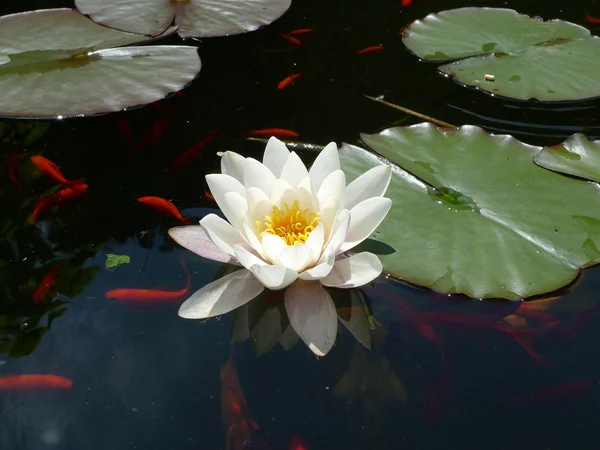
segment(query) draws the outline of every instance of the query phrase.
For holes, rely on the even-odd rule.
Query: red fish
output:
[[[32,294],[33,302],[37,304],[43,301],[47,295],[50,290],[54,287],[55,281],[59,270],[61,266],[61,263],[56,263],[50,270],[41,281],[38,286]]]
[[[313,28],[300,28],[302,29],[298,29],[288,32],[287,35],[292,36],[297,35],[301,35],[305,34],[310,33],[313,31]]]
[[[50,178],[57,183],[64,185],[66,187],[68,187],[79,184],[82,184],[82,180],[69,181],[69,180],[65,178],[58,166],[54,163],[46,158],[38,155],[39,156],[33,156],[30,158],[32,163],[36,166],[41,173]]]
[[[170,120],[166,119],[161,119],[155,123],[149,131],[133,150],[129,153],[133,154],[148,146],[158,139],[164,134],[168,127]]]
[[[14,147],[8,151],[6,159],[7,169],[8,175],[10,179],[16,187],[20,190],[22,190],[22,184],[18,179],[16,175],[17,166],[17,162],[19,157],[19,151]]]
[[[278,128],[267,128],[269,129],[253,130],[248,132],[246,136],[259,137],[269,137],[274,136],[280,138],[294,138],[299,137],[299,133],[291,130]]]
[[[289,450],[308,450],[307,446],[300,437],[299,437],[295,435],[291,437],[289,445]]]
[[[220,133],[216,128],[203,140],[201,142],[190,147],[184,152],[178,156],[170,166],[170,170],[179,170],[185,167],[191,163],[209,143],[217,137]]]
[[[117,128],[121,136],[122,136],[126,143],[131,149],[135,147],[135,140],[130,126],[128,122],[124,119],[119,119],[117,122]]]
[[[403,7],[407,7],[411,5],[412,5],[413,1],[414,0],[402,0],[401,3],[401,4]]]
[[[54,193],[44,197],[39,200],[29,220],[34,224],[39,218],[39,216],[49,208],[57,205],[62,202],[66,202],[84,195],[88,189],[88,185],[84,183],[76,184],[71,187],[62,189]]]
[[[437,333],[422,317],[420,312],[418,311],[407,302],[401,301],[395,299],[392,304],[399,310],[404,319],[406,319],[415,329],[418,332],[427,339],[432,342],[437,343],[441,341]]]
[[[303,73],[297,73],[289,76],[285,78],[278,83],[278,89],[281,90],[285,89],[294,84],[297,79],[303,75]]]
[[[223,425],[227,433],[226,444],[226,450],[243,450],[249,448],[260,450],[270,450],[270,446],[268,442],[262,434],[262,430],[253,418],[240,386],[239,377],[233,363],[231,355],[228,360],[221,369],[220,376],[222,384],[221,391],[221,408]]]
[[[187,279],[186,285],[182,290],[173,291],[158,289],[146,289],[124,288],[116,289],[109,291],[104,295],[108,298],[119,301],[126,302],[145,303],[164,302],[179,300],[188,295],[190,290],[190,284],[191,284],[189,275],[186,271]]]
[[[286,40],[293,45],[300,46],[302,46],[303,45],[301,41],[298,39],[292,36],[282,33],[280,33],[280,36],[284,38]]]
[[[377,45],[373,46],[370,46],[363,49],[359,50],[355,52],[355,55],[360,55],[368,53],[378,52],[383,50],[383,46],[381,45]]]
[[[64,377],[55,375],[31,374],[27,375],[20,375],[0,376],[0,391],[9,391],[48,390],[65,390],[70,388],[74,385],[72,381]]]
[[[587,12],[585,18],[585,20],[591,23],[596,24],[600,24],[600,19],[595,17],[591,16],[589,12]]]
[[[176,207],[173,203],[165,199],[158,197],[148,196],[137,198],[138,202],[151,207],[177,220],[183,224],[189,224],[194,222],[196,220],[193,218],[184,218]]]
[[[430,425],[436,422],[442,415],[446,409],[447,404],[447,400],[451,392],[452,384],[452,371],[449,356],[444,354],[444,366],[439,377],[431,388],[427,398],[425,417],[425,422]]]
[[[540,390],[531,394],[510,399],[509,402],[515,404],[544,403],[571,399],[572,397],[584,394],[598,387],[598,381],[594,380],[575,380]]]

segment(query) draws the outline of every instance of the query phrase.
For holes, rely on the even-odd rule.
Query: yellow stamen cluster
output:
[[[255,223],[257,227],[259,237],[262,239],[263,234],[267,233],[278,236],[283,239],[288,246],[305,243],[309,235],[320,222],[318,213],[313,212],[308,209],[301,210],[297,200],[290,207],[285,203],[283,210],[274,205],[270,216],[265,216],[262,222],[258,220]]]

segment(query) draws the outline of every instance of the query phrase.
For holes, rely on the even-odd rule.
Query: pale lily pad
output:
[[[575,24],[558,20],[545,22],[538,18],[531,18],[509,9],[467,7],[444,11],[429,15],[412,23],[403,34],[403,41],[407,48],[422,59],[431,61],[458,60],[438,67],[440,71],[455,78],[459,82],[495,95],[524,100],[556,101],[579,100],[600,96],[600,58],[589,57],[600,53],[600,38],[591,35],[588,29]]]
[[[291,0],[131,0],[75,0],[76,7],[97,22],[110,27],[125,31],[154,35],[162,33],[174,20],[178,28],[178,34],[182,37],[197,37],[220,36],[248,32],[269,24],[285,13],[291,5]]]
[[[48,117],[84,115],[117,111],[133,106],[154,102],[183,87],[196,77],[201,66],[196,47],[180,46],[156,46],[109,48],[117,46],[147,41],[151,37],[108,29],[95,23],[75,10],[67,9],[54,9],[29,12],[0,17],[0,90],[3,94],[0,98],[0,115],[16,117]]]
[[[425,123],[414,126],[386,129],[378,134],[362,136],[364,142],[388,161],[357,147],[345,145],[339,153],[348,182],[375,165],[389,163],[396,164],[391,183],[386,195],[393,200],[392,209],[372,238],[393,248],[396,252],[379,255],[385,271],[395,277],[445,293],[462,293],[475,298],[505,298],[515,300],[555,290],[571,282],[577,275],[580,268],[600,262],[600,192],[595,184],[564,176],[537,166],[532,160],[542,148],[527,145],[507,135],[490,136],[481,128],[467,125],[455,130],[441,130],[430,124]]]
[[[585,135],[577,133],[573,135],[559,145],[550,147],[546,147],[535,157],[534,161],[539,165],[545,168],[558,172],[594,181],[600,183],[600,140],[594,141],[588,140]]]

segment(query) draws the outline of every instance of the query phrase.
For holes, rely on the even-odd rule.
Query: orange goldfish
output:
[[[193,218],[184,218],[179,211],[172,202],[165,199],[159,197],[149,196],[140,197],[136,200],[140,203],[151,207],[177,220],[183,224],[189,224],[194,222],[196,220]]]
[[[50,270],[41,281],[38,286],[33,293],[32,297],[35,304],[42,302],[49,292],[54,286],[55,281],[59,270],[61,266],[61,263],[56,263]]]
[[[73,382],[65,377],[54,375],[33,374],[21,375],[0,376],[0,391],[9,391],[18,390],[22,391],[33,390],[55,390],[59,389],[64,390],[71,388],[73,386]]]
[[[384,50],[382,45],[376,45],[374,46],[366,47],[366,48],[359,50],[355,52],[355,55],[360,55],[368,53],[376,52]]]
[[[291,130],[279,128],[266,128],[268,129],[254,130],[250,131],[246,134],[249,136],[256,137],[269,137],[274,136],[280,138],[295,138],[300,136],[297,132]]]
[[[71,187],[62,189],[54,193],[40,199],[36,205],[32,214],[29,220],[34,223],[38,220],[39,216],[49,208],[58,204],[61,202],[65,202],[82,196],[88,191],[88,184],[80,183],[82,184],[75,184]]]
[[[285,89],[292,85],[297,79],[303,75],[303,73],[297,73],[289,76],[285,78],[281,81],[278,84],[278,89],[281,90]]]
[[[30,158],[31,162],[36,166],[41,173],[50,178],[57,183],[64,185],[66,187],[68,187],[79,184],[82,184],[82,180],[69,181],[69,180],[65,178],[58,166],[54,163],[46,158],[42,156],[37,155]]]
[[[144,303],[148,303],[165,302],[179,300],[187,296],[190,291],[191,281],[189,275],[186,270],[187,280],[186,286],[183,289],[174,291],[159,289],[148,289],[122,288],[116,289],[106,292],[105,296],[108,298],[123,302]]]

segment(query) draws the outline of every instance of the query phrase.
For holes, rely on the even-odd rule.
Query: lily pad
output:
[[[180,46],[113,47],[146,41],[152,37],[113,30],[99,25],[72,9],[52,9],[22,13],[0,17],[0,90],[3,94],[0,98],[0,115],[15,117],[47,117],[83,115],[118,111],[128,107],[154,102],[161,99],[171,92],[178,91],[196,77],[201,66],[196,47]]]
[[[467,125],[457,129],[439,129],[431,124],[425,123],[407,127],[390,128],[373,135],[362,135],[363,141],[384,159],[357,147],[346,145],[339,152],[348,182],[377,164],[392,164],[395,170],[387,194],[393,201],[392,209],[372,238],[391,246],[396,252],[379,255],[385,271],[395,277],[445,293],[462,293],[475,298],[503,298],[515,300],[555,290],[571,282],[577,275],[580,268],[600,262],[600,192],[595,184],[564,176],[537,166],[532,160],[542,148],[527,145],[508,135],[490,135],[479,127]]]
[[[81,12],[90,16],[94,21],[116,29],[143,34],[156,35],[162,33],[174,20],[178,28],[178,34],[182,37],[197,37],[220,36],[248,32],[269,24],[285,13],[291,5],[292,0],[142,0],[75,0],[75,5]]]
[[[550,147],[546,147],[535,157],[534,161],[539,165],[550,170],[594,181],[600,183],[600,140],[594,141],[588,140],[585,135],[577,133],[573,135],[559,145]]]
[[[458,60],[438,67],[442,73],[452,76],[460,83],[475,87],[488,93],[521,100],[557,101],[580,100],[600,96],[600,59],[589,56],[600,54],[600,38],[591,35],[588,29],[575,24],[559,20],[543,22],[540,18],[532,18],[509,9],[467,7],[439,12],[412,23],[403,34],[403,41],[406,47],[421,59],[431,61]]]
[[[106,255],[105,267],[109,269],[111,268],[115,268],[122,264],[126,264],[130,262],[130,256],[126,255],[106,254],[105,257]]]

